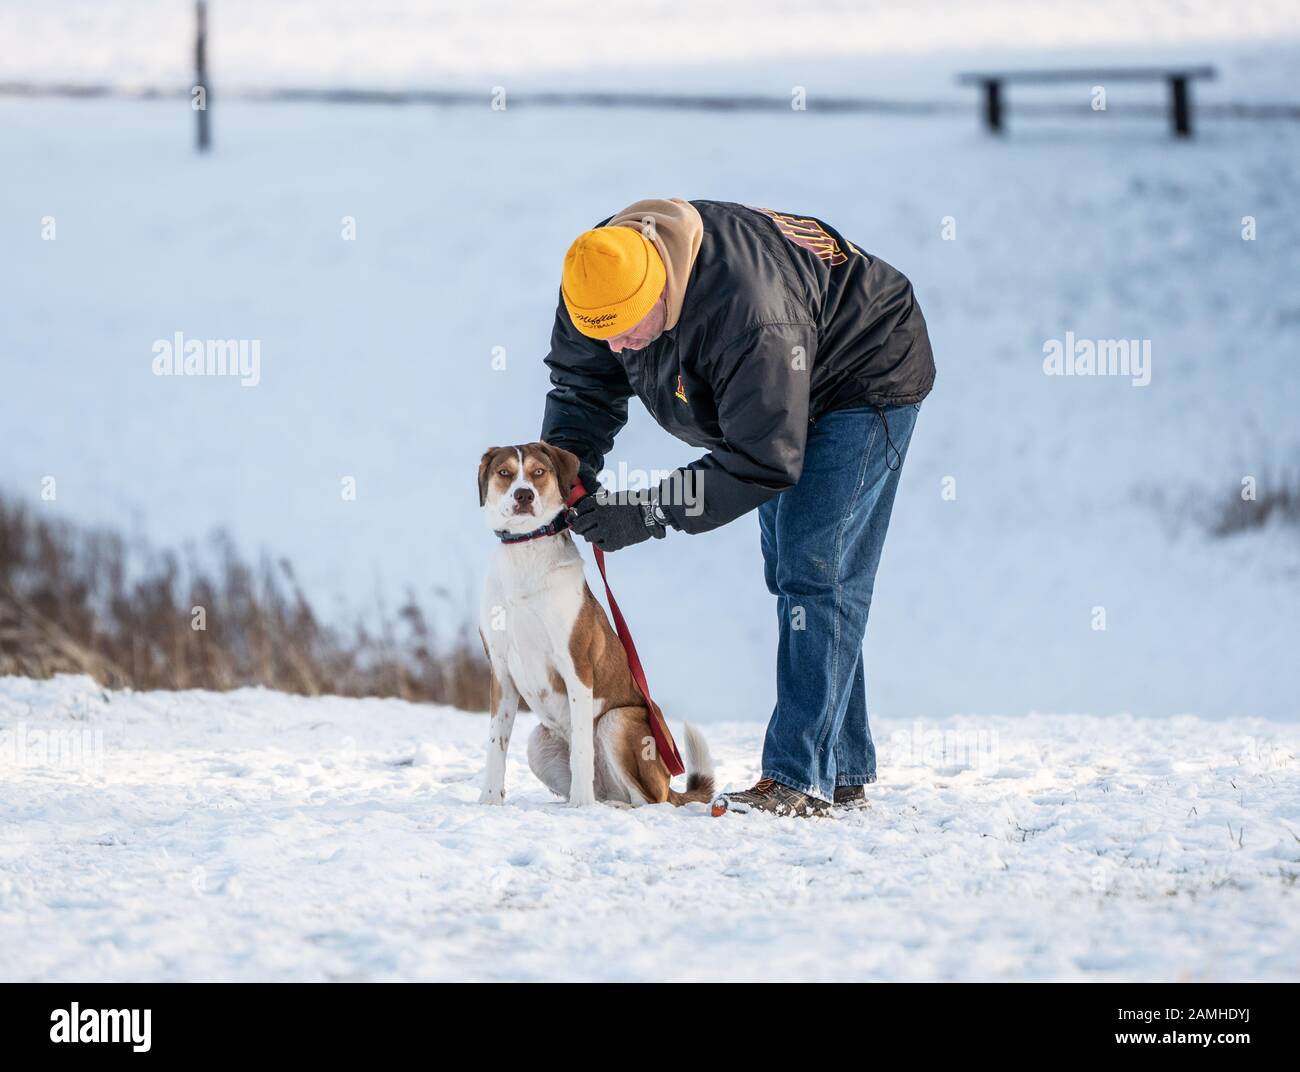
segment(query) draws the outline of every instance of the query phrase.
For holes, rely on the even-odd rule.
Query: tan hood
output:
[[[675,327],[681,315],[684,296],[703,235],[703,223],[699,211],[686,200],[674,199],[646,199],[635,202],[613,216],[606,226],[628,226],[642,231],[657,247],[666,269],[667,313],[666,330]]]

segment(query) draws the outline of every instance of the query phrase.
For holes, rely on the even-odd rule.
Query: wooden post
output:
[[[1169,80],[1171,92],[1171,116],[1174,136],[1180,138],[1188,138],[1192,136],[1190,99],[1188,91],[1188,77],[1183,74],[1172,74]]]
[[[990,132],[999,133],[1002,129],[1002,113],[1001,86],[999,81],[994,79],[984,81],[985,95],[985,114],[986,124]]]
[[[196,34],[195,45],[196,87],[201,90],[201,98],[196,109],[197,125],[197,149],[202,153],[210,147],[210,133],[208,111],[211,102],[210,89],[207,83],[206,48],[207,27],[206,22],[206,0],[196,0]],[[192,97],[191,104],[196,104]]]

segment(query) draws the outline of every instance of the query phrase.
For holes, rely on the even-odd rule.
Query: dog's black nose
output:
[[[527,488],[519,488],[514,493],[514,499],[520,505],[529,505],[533,502],[535,495],[534,490]]]

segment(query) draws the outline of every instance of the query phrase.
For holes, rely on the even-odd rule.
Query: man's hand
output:
[[[598,475],[594,467],[588,461],[580,461],[578,469],[578,480],[582,485],[588,495],[593,495],[601,489]]]
[[[654,537],[661,538],[667,533],[665,527],[655,520],[651,503],[632,503],[611,501],[607,496],[592,494],[579,501],[574,508],[570,524],[573,530],[603,551],[612,552]]]

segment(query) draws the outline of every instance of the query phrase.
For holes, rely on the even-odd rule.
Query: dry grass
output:
[[[288,562],[263,556],[255,567],[243,560],[227,536],[217,535],[203,560],[126,541],[118,533],[85,529],[39,517],[39,511],[0,499],[0,673],[44,677],[63,672],[86,673],[107,686],[143,689],[230,689],[254,684],[305,695],[382,696],[450,704],[471,711],[487,707],[488,671],[477,632],[469,627],[452,637],[438,638],[415,598],[408,596],[393,620],[386,617],[375,631],[359,623],[346,630],[324,625],[305,597]],[[194,608],[202,607],[205,629],[196,629]]]
[[[1225,537],[1254,528],[1263,528],[1275,519],[1293,526],[1300,526],[1300,472],[1265,474],[1257,483],[1256,498],[1252,500],[1243,499],[1238,489],[1216,504],[1207,526],[1212,536]]]

